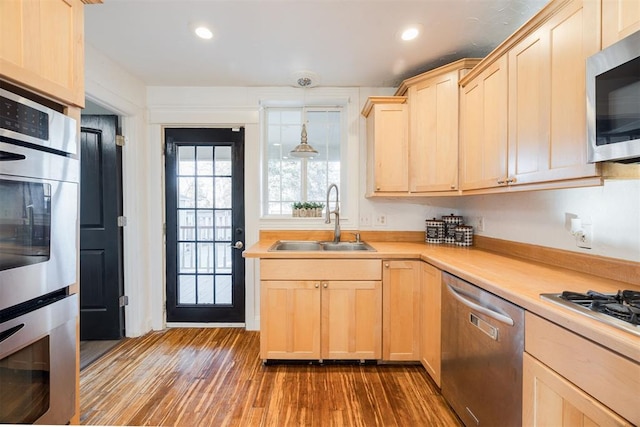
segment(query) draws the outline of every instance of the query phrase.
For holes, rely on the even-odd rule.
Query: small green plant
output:
[[[322,210],[325,205],[319,202],[294,202],[292,205],[294,217],[320,217],[322,214]]]

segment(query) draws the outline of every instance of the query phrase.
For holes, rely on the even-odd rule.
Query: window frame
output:
[[[312,221],[324,223],[324,218],[293,218],[290,213],[274,214],[267,214],[269,201],[268,196],[269,169],[268,164],[268,132],[269,124],[267,118],[268,110],[301,111],[301,123],[308,123],[307,112],[313,112],[336,111],[340,113],[340,183],[339,187],[340,193],[340,208],[343,215],[349,211],[350,187],[347,183],[349,175],[349,143],[348,120],[350,112],[348,102],[318,102],[310,105],[279,103],[263,103],[261,133],[263,140],[260,159],[261,171],[261,185],[260,218],[270,220],[280,220],[284,219],[307,222]],[[305,158],[295,159],[302,163],[300,180],[301,184],[302,202],[306,201],[308,194],[308,166],[309,160]],[[313,139],[311,135],[309,144],[313,145]],[[326,203],[323,198],[322,203]]]

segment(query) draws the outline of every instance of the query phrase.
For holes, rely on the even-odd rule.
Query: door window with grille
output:
[[[234,248],[235,244],[244,242],[244,225],[241,150],[242,132],[229,129],[166,129],[167,233],[167,321],[244,321],[244,262],[241,256],[241,251]]]

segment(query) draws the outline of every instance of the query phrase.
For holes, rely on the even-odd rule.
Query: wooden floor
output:
[[[422,367],[417,365],[299,364],[285,364],[263,365],[259,357],[259,333],[236,328],[214,329],[191,328],[154,332],[140,338],[123,340],[119,345],[80,373],[81,424],[96,425],[216,426],[461,426],[460,422],[451,411]]]
[[[119,344],[120,340],[91,340],[87,341],[80,341],[80,370],[82,370],[98,359],[116,345]]]

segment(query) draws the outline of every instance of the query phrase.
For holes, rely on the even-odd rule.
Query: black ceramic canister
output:
[[[455,229],[455,244],[459,246],[473,246],[473,227],[468,225],[458,225]]]
[[[444,243],[448,243],[453,244],[455,243],[455,230],[457,226],[463,224],[463,217],[452,214],[447,216],[442,216],[442,221],[443,219],[445,227],[444,234]]]
[[[444,221],[435,219],[427,219],[425,222],[426,227],[425,236],[425,241],[428,243],[442,243],[444,239],[445,229],[445,225]]]

